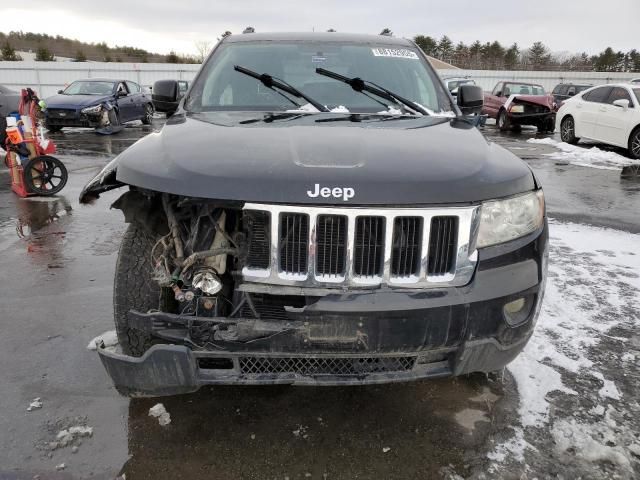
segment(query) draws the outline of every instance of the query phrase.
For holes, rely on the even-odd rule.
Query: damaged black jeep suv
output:
[[[542,191],[528,165],[504,149],[485,140],[467,115],[482,108],[482,92],[475,86],[462,86],[455,104],[421,50],[411,41],[387,37],[337,34],[250,34],[225,37],[208,57],[176,112],[159,132],[148,135],[114,159],[82,191],[81,202],[90,202],[109,189],[129,187],[113,206],[122,210],[128,225],[117,260],[114,296],[115,322],[120,344],[116,349],[99,348],[99,356],[120,392],[137,397],[191,392],[210,384],[273,384],[352,385],[403,381],[499,370],[522,350],[533,330],[540,307],[546,274],[547,225]]]

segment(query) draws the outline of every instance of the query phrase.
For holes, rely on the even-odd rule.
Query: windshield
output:
[[[640,88],[634,88],[632,89],[634,93],[638,103],[640,104]]]
[[[505,86],[505,90],[503,93],[504,96],[508,96],[513,94],[520,95],[546,95],[545,91],[543,87],[539,85],[535,85],[514,83],[507,83]]]
[[[381,45],[322,42],[244,42],[223,44],[209,60],[197,78],[185,106],[186,111],[199,112],[228,110],[243,111],[284,111],[297,108],[291,102],[259,81],[234,70],[236,64],[261,74],[266,73],[289,84],[328,108],[355,113],[373,113],[386,110],[379,102],[379,98],[354,91],[349,85],[317,74],[315,70],[320,67],[348,77],[358,77],[374,83],[423,106],[435,112],[452,112],[452,105],[432,70],[418,52],[411,48],[391,48]],[[302,99],[292,98],[299,103],[307,103]]]
[[[108,95],[112,93],[114,84],[113,82],[103,81],[76,81],[71,84],[64,90],[63,94],[68,95]]]

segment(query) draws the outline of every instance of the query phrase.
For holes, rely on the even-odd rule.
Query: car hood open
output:
[[[464,120],[432,117],[410,118],[366,117],[330,114],[299,115],[270,122],[231,114],[205,114],[196,119],[179,115],[171,119],[161,132],[148,135],[121,154],[85,188],[81,197],[90,198],[103,191],[124,184],[180,195],[213,199],[266,203],[356,205],[417,205],[474,202],[516,194],[536,188],[533,175],[524,162],[498,145],[487,142],[479,131]],[[306,192],[315,190],[324,187],[353,188],[353,198],[313,197]]]

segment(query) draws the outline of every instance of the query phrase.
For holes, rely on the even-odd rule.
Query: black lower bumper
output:
[[[155,345],[141,357],[136,358],[116,353],[103,349],[99,350],[101,361],[120,393],[133,397],[162,396],[195,392],[204,385],[274,385],[281,384],[326,386],[382,384],[452,376],[479,371],[489,372],[501,369],[518,355],[524,347],[529,337],[525,337],[516,343],[508,346],[502,345],[494,339],[470,340],[453,352],[430,352],[426,355],[382,356],[335,355],[282,357],[281,354],[214,352],[198,353],[185,346],[177,345]],[[243,364],[250,358],[253,364],[263,364],[273,359],[280,365],[283,360],[290,362],[300,359],[309,365],[343,361],[348,364],[363,365],[361,373],[341,374],[314,374],[312,365],[306,373],[292,371],[251,373],[243,373]],[[398,358],[405,358],[410,368],[394,371],[375,371],[377,367],[371,368],[372,362],[377,366],[385,363],[385,359],[396,363]],[[452,359],[430,361],[435,353],[454,354]],[[200,359],[213,360],[210,366],[226,368],[201,368],[198,363]]]
[[[142,357],[132,357],[104,349],[99,350],[101,361],[120,392],[132,396],[158,396],[192,392],[205,385],[231,384],[240,385],[288,384],[301,385],[359,385],[397,382],[500,370],[521,352],[533,331],[542,300],[546,273],[547,226],[539,231],[507,244],[481,250],[473,281],[465,287],[411,291],[385,290],[358,293],[352,292],[327,295],[306,309],[295,313],[286,321],[262,322],[254,320],[220,318],[219,322],[234,325],[237,331],[216,338],[214,348],[192,348],[177,335],[172,343],[152,346]],[[173,316],[176,323],[188,320],[178,315],[131,312],[139,329],[146,321],[151,329]],[[517,314],[508,313],[504,306],[515,302],[524,306]],[[167,342],[167,331],[152,330]],[[277,329],[266,335],[268,327]]]

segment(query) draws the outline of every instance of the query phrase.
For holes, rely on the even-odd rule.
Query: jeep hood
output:
[[[496,144],[487,142],[480,132],[465,121],[438,117],[398,117],[321,114],[264,117],[255,113],[213,113],[194,116],[176,115],[159,132],[148,135],[122,153],[85,187],[81,195],[81,203],[96,198],[100,192],[126,184],[179,195],[214,199],[265,203],[355,205],[413,205],[467,203],[508,196],[535,189],[532,172],[523,161]],[[314,192],[316,184],[322,187],[353,189],[353,198],[310,197],[306,191]]]

